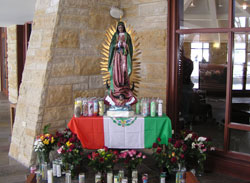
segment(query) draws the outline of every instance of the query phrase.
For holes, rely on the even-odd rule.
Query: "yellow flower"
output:
[[[55,139],[54,141],[54,137],[51,138],[51,143],[54,143]]]
[[[73,144],[69,141],[67,141],[66,144],[68,147],[72,145]]]
[[[175,152],[172,152],[172,157],[174,157],[175,156]]]
[[[51,135],[49,134],[45,134],[45,137],[49,137]]]
[[[171,158],[171,155],[169,155],[169,158]]]
[[[49,144],[49,140],[47,139],[46,139],[42,142],[47,145]]]
[[[41,134],[40,139],[43,141],[45,137],[42,135]]]

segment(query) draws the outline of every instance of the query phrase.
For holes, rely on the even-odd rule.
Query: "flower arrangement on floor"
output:
[[[155,160],[159,169],[160,169],[162,172],[165,166],[166,166],[167,158],[166,147],[164,147],[164,144],[160,144],[161,140],[160,138],[157,138],[156,144],[155,142],[152,147],[153,153],[153,157]]]
[[[122,161],[125,165],[125,166],[128,170],[132,170],[137,168],[137,166],[141,164],[142,160],[146,158],[147,157],[140,152],[135,151],[137,150],[124,150],[126,151],[121,151],[119,157],[120,161]]]
[[[181,169],[184,165],[185,167],[185,153],[187,150],[187,146],[184,142],[183,140],[179,139],[169,138],[168,141],[169,142],[167,147],[166,150],[167,155],[166,160],[166,166],[169,172],[171,172],[176,169]]]
[[[49,130],[50,125],[46,125],[43,130],[43,134],[37,136],[35,141],[34,144],[34,151],[37,153],[38,157],[39,164],[43,163],[41,162],[45,162],[49,163],[49,155],[50,153],[53,149],[55,145],[56,141],[55,137],[51,134],[48,133],[48,128]]]
[[[70,170],[74,173],[75,172],[76,174],[79,170],[80,172],[81,167],[80,167],[83,160],[83,156],[84,152],[80,141],[75,134],[73,134],[67,127],[65,130],[61,132],[57,131],[56,133],[56,137],[58,140],[57,145],[58,147],[57,152],[61,158],[64,166],[63,168],[66,170]]]
[[[187,150],[185,154],[186,158],[186,162],[185,164],[188,170],[189,169],[195,169],[197,173],[198,174],[202,174],[200,173],[204,172],[204,165],[206,158],[207,160],[207,155],[209,151],[214,151],[215,149],[212,145],[211,139],[207,137],[199,136],[195,133],[190,131],[183,131],[181,136],[187,146]]]
[[[109,149],[106,147],[102,148],[104,149],[98,149],[97,151],[93,152],[92,153],[88,155],[89,163],[87,164],[95,170],[93,171],[104,173],[113,170],[114,164],[118,162],[119,155],[118,151],[113,151]]]

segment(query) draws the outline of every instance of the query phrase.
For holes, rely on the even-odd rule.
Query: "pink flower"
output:
[[[180,157],[182,159],[184,159],[184,154],[181,154]]]
[[[157,140],[159,142],[161,142],[161,138],[158,137]]]
[[[88,159],[91,159],[91,155],[89,153],[88,155]]]
[[[133,155],[132,151],[128,151],[129,156],[132,157]]]
[[[135,157],[140,158],[142,157],[142,153],[141,152]]]
[[[133,154],[131,155],[135,155],[137,152],[134,150],[129,151]]]
[[[205,148],[201,151],[206,152],[207,150],[207,148]]]
[[[59,155],[60,153],[61,155],[62,151],[63,146],[61,146],[57,151]]]
[[[144,159],[146,159],[146,156],[144,155],[141,157]]]

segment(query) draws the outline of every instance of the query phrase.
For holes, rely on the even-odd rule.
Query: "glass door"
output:
[[[217,151],[223,154],[229,154],[237,159],[246,160],[250,161],[250,59],[250,2],[241,0],[169,0],[169,16],[168,33],[169,37],[168,54],[168,78],[169,78],[167,95],[169,104],[167,107],[168,114],[173,121],[173,125],[176,131],[184,128],[188,128],[202,135],[211,137],[216,147]]]

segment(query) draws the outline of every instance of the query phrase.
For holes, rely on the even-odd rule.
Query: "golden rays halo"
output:
[[[139,85],[141,80],[140,73],[141,69],[140,65],[141,65],[140,59],[139,57],[141,53],[140,46],[139,38],[136,33],[133,29],[131,25],[126,25],[126,22],[123,21],[125,25],[127,33],[129,33],[131,37],[133,46],[133,50],[132,67],[132,72],[130,76],[130,86],[131,88],[134,82],[134,88],[133,92],[135,96],[137,96],[138,90]],[[103,80],[103,84],[105,85],[107,80],[109,85],[110,85],[110,74],[108,71],[108,69],[109,47],[112,39],[113,34],[116,32],[116,28],[118,23],[117,21],[115,25],[116,26],[112,25],[106,30],[105,38],[101,46],[101,53],[102,55],[100,63],[101,72]]]

